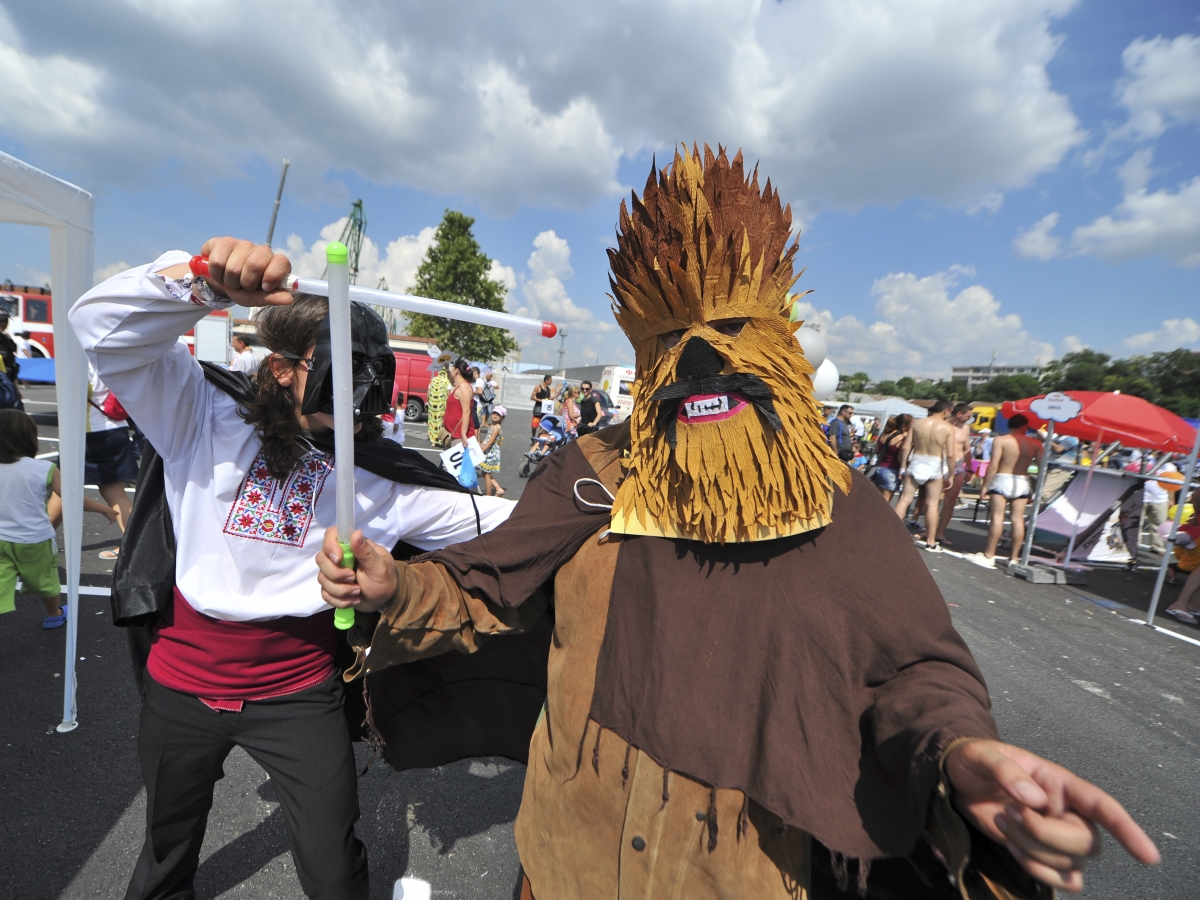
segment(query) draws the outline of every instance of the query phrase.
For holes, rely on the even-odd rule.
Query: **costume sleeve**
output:
[[[608,512],[577,502],[576,489],[587,500],[590,485],[580,483],[595,479],[597,474],[574,442],[548,457],[537,469],[508,519],[481,537],[434,552],[428,559],[408,564],[398,562],[399,588],[372,634],[354,634],[351,641],[361,649],[359,662],[347,674],[348,678],[451,650],[472,653],[487,636],[527,631],[542,613],[540,602],[526,603],[575,554],[586,539],[609,522]]]
[[[523,633],[533,627],[544,608],[543,604],[523,604],[519,609],[496,606],[462,588],[440,564],[426,561],[413,564],[397,562],[399,585],[394,599],[383,612],[367,645],[351,636],[359,657],[344,677],[349,680],[396,665],[448,652],[474,653],[491,636]]]
[[[151,264],[137,267],[114,276],[87,292],[69,312],[69,321],[91,363],[105,384],[111,389],[163,458],[170,461],[188,453],[210,420],[214,389],[207,384],[201,368],[180,338],[211,310],[190,300],[190,278],[171,282],[156,273],[190,259],[183,251],[170,251]]]
[[[482,497],[442,490],[415,488],[409,497],[404,498],[398,507],[402,540],[423,550],[433,550],[470,540],[480,534],[490,532],[508,518],[516,504],[512,501],[496,497]]]

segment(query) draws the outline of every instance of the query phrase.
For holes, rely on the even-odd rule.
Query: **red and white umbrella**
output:
[[[1069,421],[1056,423],[1056,432],[1088,441],[1120,441],[1123,446],[1187,454],[1196,441],[1196,430],[1181,417],[1172,412],[1133,395],[1120,393],[1072,390],[1068,392],[1070,398],[1082,404],[1083,408],[1079,415]],[[1031,405],[1045,395],[1020,400],[1005,402],[1002,406],[1003,416],[1010,417],[1019,413],[1025,415],[1036,429],[1046,423],[1032,410]]]

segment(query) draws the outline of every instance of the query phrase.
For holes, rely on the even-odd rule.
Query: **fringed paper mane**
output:
[[[788,322],[798,238],[789,245],[791,213],[768,182],[760,194],[756,171],[746,179],[740,152],[730,162],[721,147],[715,156],[706,145],[702,164],[699,150],[677,152],[671,166],[649,176],[642,198],[632,196],[632,212],[622,202],[616,250],[609,250],[613,307],[616,319],[635,347],[637,363],[629,475],[618,489],[612,530],[722,543],[770,539],[828,525],[833,484],[849,492],[850,470],[831,451],[821,429],[821,410],[812,393],[811,367],[793,335],[799,324]],[[676,368],[689,339],[702,337],[724,360],[723,374],[755,375],[770,388],[779,431],[754,409],[706,425],[678,422],[672,447],[658,417],[660,403],[649,398],[679,380]],[[718,333],[711,324],[729,319],[747,320],[738,337]],[[685,332],[673,349],[662,343],[663,334]]]

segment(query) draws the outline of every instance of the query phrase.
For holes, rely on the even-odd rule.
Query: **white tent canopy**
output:
[[[0,221],[48,228],[50,237],[53,329],[54,333],[65,554],[66,558],[68,610],[64,678],[63,722],[57,728],[62,733],[76,728],[75,671],[83,510],[84,457],[87,369],[84,354],[68,323],[67,311],[92,284],[94,245],[92,195],[0,151]]]
[[[908,402],[898,397],[891,397],[880,400],[850,404],[854,407],[854,415],[869,418],[878,418],[884,422],[888,419],[903,414],[908,414],[916,418],[924,418],[929,414],[926,409]],[[827,407],[840,407],[845,401],[827,400],[822,403]]]

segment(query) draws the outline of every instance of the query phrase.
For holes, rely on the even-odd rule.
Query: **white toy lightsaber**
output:
[[[522,333],[551,338],[557,335],[557,324],[520,316],[461,304],[351,285],[349,289],[349,298],[355,301],[415,313],[484,325]],[[330,297],[330,282],[290,275],[280,287],[294,293],[307,293],[319,296]],[[192,273],[199,277],[208,277],[208,257],[194,256],[191,262]]]
[[[491,310],[433,299],[354,286],[349,287],[349,299],[359,302],[387,307],[398,310],[467,322],[550,338],[557,334],[557,326],[553,323]],[[332,278],[329,284],[319,280],[289,275],[283,286],[286,290],[330,297]]]
[[[354,568],[354,558],[349,544],[355,521],[354,432],[353,386],[348,250],[341,242],[331,242],[326,249],[328,272],[327,294],[329,303],[334,431],[336,502],[336,515],[338,538],[343,552],[342,567]],[[355,610],[347,608],[334,610],[335,628],[346,630],[354,626]]]

